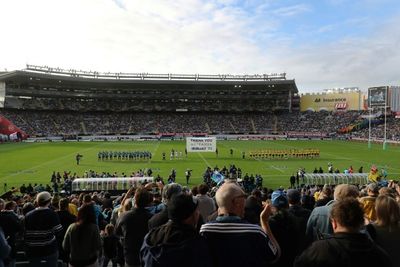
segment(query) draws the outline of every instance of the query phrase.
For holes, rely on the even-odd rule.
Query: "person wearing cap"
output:
[[[292,266],[295,258],[300,251],[301,247],[301,232],[299,228],[299,224],[297,219],[295,216],[288,212],[289,204],[288,199],[286,193],[282,190],[277,190],[272,193],[271,198],[273,208],[272,210],[273,212],[268,221],[272,233],[278,242],[281,249],[281,255],[277,262],[272,265],[282,267],[288,266]]]
[[[377,184],[375,183],[370,183],[367,187],[367,196],[360,198],[359,200],[364,211],[366,219],[370,222],[374,222],[376,219],[376,214],[375,205],[376,199],[379,193],[379,188]]]
[[[144,267],[150,266],[154,267],[169,266],[195,266],[204,267],[211,266],[210,258],[208,254],[208,249],[204,240],[199,235],[196,229],[196,226],[200,215],[197,200],[191,196],[186,194],[177,194],[169,201],[168,212],[169,221],[165,224],[152,230],[146,236],[141,251],[141,260]]]
[[[300,237],[299,238],[300,242],[299,247],[300,245],[300,249],[304,249],[306,247],[307,243],[305,234],[306,230],[307,222],[310,216],[311,212],[311,211],[302,207],[300,202],[301,198],[301,194],[299,190],[295,189],[289,189],[287,192],[288,201],[289,203],[289,207],[288,212],[295,216],[297,220]]]
[[[159,204],[163,206],[161,212],[158,213],[153,216],[149,221],[149,225],[148,225],[150,230],[157,227],[162,225],[168,222],[168,213],[167,209],[169,201],[172,197],[182,192],[182,186],[179,184],[175,183],[171,183],[164,186],[162,192],[162,204]]]
[[[56,212],[49,208],[51,201],[51,196],[49,192],[44,191],[39,193],[38,193],[36,198],[37,208],[36,208],[25,215],[25,236],[26,254],[31,266],[56,266],[58,257],[58,245],[57,238],[62,238],[61,234],[62,228]],[[44,265],[41,261],[47,262]]]
[[[331,224],[329,215],[333,204],[347,197],[356,198],[358,197],[359,192],[357,187],[353,185],[344,184],[340,184],[335,187],[334,192],[334,200],[328,202],[325,206],[317,207],[312,211],[309,219],[307,223],[306,234],[307,240],[312,241],[318,240],[330,235],[333,234],[333,229]]]
[[[269,204],[265,204],[264,208],[260,216],[261,227],[258,225],[251,224],[244,220],[246,193],[235,183],[224,183],[216,193],[216,199],[218,207],[218,217],[214,220],[201,226],[200,234],[205,240],[209,249],[213,264],[213,266],[248,267],[267,266],[277,260],[280,254],[280,248],[273,235],[268,224],[268,220],[271,214],[271,208]]]
[[[295,260],[294,267],[327,267],[348,266],[379,267],[393,266],[387,253],[380,247],[372,241],[370,237],[361,231],[364,225],[364,213],[357,199],[350,197],[335,202],[330,209],[330,219],[334,234],[328,238],[316,241],[309,247]]]

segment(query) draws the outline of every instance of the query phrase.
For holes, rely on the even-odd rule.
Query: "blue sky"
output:
[[[326,0],[314,1],[242,0],[148,0],[144,1],[122,0],[35,0],[2,0],[0,4],[3,39],[0,43],[0,69],[22,69],[26,63],[71,69],[122,72],[228,74],[254,74],[286,72],[288,78],[295,78],[300,92],[315,92],[326,88],[358,86],[362,89],[380,85],[400,85],[400,26],[400,1],[390,0]]]

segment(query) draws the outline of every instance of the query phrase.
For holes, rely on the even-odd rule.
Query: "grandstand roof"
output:
[[[224,74],[214,75],[184,74],[160,74],[138,73],[104,73],[70,70],[66,70],[55,68],[42,67],[27,65],[27,68],[23,70],[18,70],[10,72],[0,73],[0,81],[11,81],[33,83],[60,84],[66,83],[71,85],[75,84],[96,86],[100,85],[105,86],[137,85],[141,84],[174,85],[236,85],[240,88],[241,85],[266,85],[270,87],[274,87],[274,85],[280,85],[280,90],[290,90],[294,93],[299,93],[294,80],[286,80],[286,73],[275,74],[235,75],[228,75]]]

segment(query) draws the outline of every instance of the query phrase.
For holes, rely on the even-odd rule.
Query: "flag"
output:
[[[216,184],[217,182],[217,185],[221,184],[224,180],[224,176],[220,173],[218,171],[214,171],[213,176],[212,174],[211,178]]]

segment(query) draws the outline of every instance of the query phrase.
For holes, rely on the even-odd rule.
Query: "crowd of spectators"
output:
[[[171,133],[199,133],[222,134],[284,134],[288,132],[315,132],[329,134],[335,134],[341,129],[358,121],[363,112],[354,111],[342,112],[297,112],[285,114],[272,114],[199,113],[158,113],[154,112],[144,113],[92,112],[42,111],[37,111],[2,109],[0,113],[31,136],[104,135],[148,134]],[[391,117],[388,121],[388,134],[389,138],[399,139],[400,121]],[[383,125],[374,125],[374,134],[378,137],[383,130]],[[351,133],[355,136],[364,136],[368,130],[363,129],[359,132]]]
[[[266,188],[256,189],[249,193],[234,179],[226,179],[224,183],[213,188],[203,183],[190,189],[175,183],[164,185],[160,182],[146,183],[130,189],[122,195],[112,196],[107,192],[96,192],[76,194],[52,194],[46,191],[25,193],[9,191],[0,198],[0,266],[13,266],[27,262],[32,266],[61,266],[68,263],[72,266],[124,266],[357,266],[399,266],[400,262],[397,256],[398,241],[400,237],[400,186],[391,180],[386,188],[374,183],[363,186],[343,184],[338,185],[304,186],[288,189],[280,188],[275,190]]]

